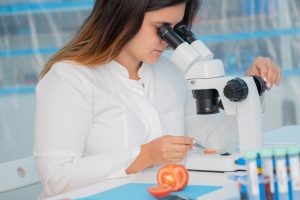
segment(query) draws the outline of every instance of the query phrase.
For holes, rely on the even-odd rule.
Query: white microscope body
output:
[[[160,30],[159,34],[174,50],[171,56],[172,62],[185,73],[185,78],[188,84],[188,88],[192,90],[197,103],[197,114],[214,114],[218,112],[217,106],[221,104],[226,115],[236,115],[238,127],[239,145],[239,152],[230,152],[230,156],[212,155],[204,155],[199,153],[192,153],[187,156],[186,163],[187,168],[193,170],[216,171],[234,171],[237,169],[235,163],[236,158],[242,153],[248,150],[258,149],[262,147],[262,111],[258,88],[260,82],[256,82],[253,77],[244,77],[240,78],[225,76],[223,62],[218,59],[213,59],[213,55],[207,47],[199,40],[191,39],[192,34],[186,27],[181,25],[176,32],[169,28]],[[180,41],[174,42],[174,38],[170,35],[172,31],[180,37],[184,38],[188,42]],[[208,97],[205,93],[204,98],[212,98],[211,102],[206,99],[201,100],[196,98],[203,98],[202,92],[208,92]],[[260,84],[262,90],[265,90],[264,85]],[[212,92],[216,96],[210,96]],[[217,105],[212,105],[213,102]]]

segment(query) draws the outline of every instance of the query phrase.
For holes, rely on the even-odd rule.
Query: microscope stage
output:
[[[241,157],[241,155],[237,152],[225,152],[223,151],[219,153],[211,154],[203,154],[202,151],[196,150],[190,152],[187,156],[185,163],[186,168],[189,170],[201,171],[218,172],[233,172],[239,170],[245,170],[245,166],[239,166],[235,164],[235,161]]]

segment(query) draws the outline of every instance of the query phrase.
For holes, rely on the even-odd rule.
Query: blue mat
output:
[[[148,187],[155,185],[155,184],[133,183],[128,183],[130,184],[125,184],[115,188],[90,196],[82,198],[76,199],[79,200],[132,200],[155,200],[156,198],[150,195],[147,190]],[[189,185],[183,190],[178,192],[174,192],[171,194],[177,194],[182,196],[186,196],[190,198],[195,198],[206,194],[217,190],[223,188],[220,186],[216,186],[194,185]]]

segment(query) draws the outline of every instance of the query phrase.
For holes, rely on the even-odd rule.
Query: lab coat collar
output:
[[[111,63],[111,68],[113,68],[120,76],[130,80],[129,78],[129,74],[127,68],[122,65],[116,61],[114,60],[112,60]],[[145,79],[148,75],[149,70],[150,64],[144,63],[142,63],[142,64],[138,71],[138,75],[140,78],[141,79]]]
[[[143,63],[140,68],[138,72],[138,76],[141,78],[138,80],[133,80],[129,78],[129,74],[127,69],[124,66],[114,60],[109,63],[109,67],[115,75],[117,75],[119,80],[123,83],[125,87],[126,85],[128,89],[133,90],[137,93],[138,93],[142,96],[146,96],[149,101],[153,102],[153,92],[151,89],[151,82],[153,74],[152,73],[152,66],[151,64]]]

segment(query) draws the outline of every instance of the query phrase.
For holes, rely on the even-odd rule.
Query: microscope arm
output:
[[[238,147],[238,133],[237,120],[236,115],[226,115],[222,109],[219,114],[209,115],[197,115],[196,112],[195,100],[194,100],[190,91],[189,90],[189,94],[187,98],[185,114],[185,134],[196,139],[204,146],[208,148],[223,149],[232,149]]]

